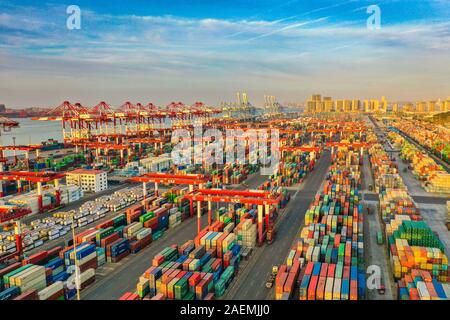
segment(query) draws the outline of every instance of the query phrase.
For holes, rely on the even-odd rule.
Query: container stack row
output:
[[[402,137],[398,133],[390,132],[389,137],[394,143],[395,145],[400,147],[401,151],[400,155],[403,160],[408,162],[412,167],[412,172],[416,179],[422,181],[422,185],[426,191],[430,192],[439,193],[450,194],[450,174],[445,171],[442,166],[436,163],[436,161],[425,153],[421,151],[414,145],[408,142]]]
[[[75,286],[70,286],[70,281],[66,281],[75,273],[75,264],[79,269],[82,290],[95,280],[95,270],[106,263],[117,263],[129,255],[138,253],[152,242],[162,236],[165,230],[176,227],[177,223],[170,224],[170,221],[177,221],[181,216],[178,205],[168,201],[177,199],[177,193],[181,192],[181,187],[174,190],[170,190],[159,197],[151,195],[139,203],[129,207],[126,211],[98,224],[94,227],[77,234],[75,238],[75,247],[71,245],[65,248],[57,247],[49,251],[41,251],[23,260],[23,264],[43,266],[46,276],[45,282],[36,280],[37,285],[33,288],[37,291],[37,296],[33,295],[26,290],[11,288],[7,279],[2,276],[16,271],[23,266],[19,263],[8,266],[0,270],[2,278],[0,296],[9,299],[19,295],[26,294],[23,299],[32,297],[37,298],[47,297],[54,298],[53,291],[57,287],[56,282],[64,282],[63,295],[65,299],[71,299],[76,293]],[[39,290],[44,290],[45,295],[41,295]]]
[[[159,300],[167,299],[188,300],[208,300],[223,296],[233,279],[238,269],[241,258],[241,253],[246,245],[253,245],[256,240],[255,225],[253,219],[244,219],[233,229],[234,223],[226,223],[219,221],[201,231],[199,235],[179,246],[173,245],[164,249],[153,257],[151,267],[145,271],[139,279],[135,293],[127,292],[119,299],[124,300],[144,299]]]
[[[401,122],[397,122],[393,124],[394,127],[410,137],[430,151],[448,163],[450,163],[450,131],[447,127],[438,125],[420,120],[410,120],[402,119]]]
[[[445,247],[437,234],[433,232],[421,215],[419,209],[408,193],[406,186],[402,183],[399,189],[394,189],[387,185],[379,184],[380,213],[384,226],[392,272],[398,288],[398,298],[406,300],[448,299],[450,274],[448,268],[448,259],[445,253]],[[382,158],[385,164],[390,161],[380,144],[376,144],[369,149],[369,155],[374,176],[380,176],[384,174],[378,165]],[[394,163],[389,165],[393,167]]]
[[[361,183],[360,165],[361,161],[359,153],[348,150],[338,150],[335,154],[325,182],[323,191],[319,192],[305,214],[305,226],[300,230],[296,244],[292,247],[284,264],[280,266],[275,282],[275,297],[279,300],[295,299],[306,300],[352,300],[363,299],[365,295],[365,273],[362,204],[360,204],[359,190]]]

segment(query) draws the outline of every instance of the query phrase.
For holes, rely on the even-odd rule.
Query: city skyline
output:
[[[0,102],[11,108],[59,105],[64,99],[92,106],[102,100],[118,106],[125,101],[165,104],[171,101],[182,101],[189,104],[199,100],[216,106],[222,101],[234,101],[235,91],[246,91],[254,105],[262,105],[264,94],[275,95],[279,101],[305,102],[313,92],[322,92],[337,99],[352,98],[362,100],[384,96],[393,101],[409,101],[446,99],[450,92],[450,7],[442,0],[415,1],[378,1],[381,12],[381,29],[373,30],[367,29],[367,7],[375,3],[368,1],[255,1],[215,2],[197,1],[187,2],[176,0],[169,3],[150,0],[145,8],[139,0],[129,0],[125,8],[118,3],[83,1],[75,3],[81,10],[81,30],[69,30],[66,25],[68,5],[58,1],[44,2],[28,1],[0,1],[0,65],[1,71]]]

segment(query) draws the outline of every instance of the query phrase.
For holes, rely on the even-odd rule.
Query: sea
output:
[[[5,146],[14,144],[14,137],[15,139],[15,144],[20,145],[39,144],[50,139],[55,139],[62,143],[63,138],[61,121],[40,121],[32,120],[29,118],[12,118],[12,120],[19,122],[19,128],[13,128],[8,132],[2,131],[0,137],[0,145]],[[13,154],[12,150],[5,152],[5,156],[9,156]]]

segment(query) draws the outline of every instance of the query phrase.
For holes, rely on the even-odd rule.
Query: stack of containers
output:
[[[363,225],[362,206],[359,202],[359,196],[358,189],[361,185],[360,162],[360,155],[351,151],[342,149],[337,151],[333,159],[333,163],[329,170],[328,179],[325,183],[323,192],[317,194],[314,201],[310,206],[305,215],[305,227],[300,231],[297,243],[291,250],[284,265],[279,268],[275,284],[275,294],[277,299],[289,299],[298,297],[302,300],[355,300],[365,298],[365,275]]]
[[[151,267],[139,278],[135,294],[142,299],[164,299],[201,300],[210,299],[214,296],[221,297],[233,279],[240,260],[241,246],[237,244],[236,235],[232,233],[216,231],[224,228],[224,223],[216,222],[213,227],[207,227],[193,240],[188,241],[179,247],[175,245],[166,248],[154,256]],[[124,299],[128,299],[134,293],[127,293]]]
[[[446,300],[450,299],[450,283],[441,283],[431,276],[428,271],[412,269],[410,273],[401,278],[398,283],[398,295],[400,300]]]
[[[385,231],[393,274],[398,286],[398,298],[403,299],[428,299],[443,297],[441,288],[450,281],[450,274],[448,268],[448,259],[444,252],[444,246],[437,235],[433,232],[422,218],[418,209],[408,192],[404,183],[400,189],[383,188],[379,194],[381,215],[385,224]],[[380,144],[369,150],[371,157],[387,157]],[[372,166],[373,170],[377,173],[377,166]]]
[[[246,219],[242,221],[241,221],[236,227],[234,231],[237,237],[237,243],[243,247],[249,248],[253,248],[256,246],[257,232],[257,227],[255,223],[250,219]]]
[[[315,164],[315,157],[313,158],[309,152],[295,152],[290,155],[285,156],[283,161],[280,165],[277,174],[270,176],[269,181],[272,187],[277,186],[290,186],[294,184],[300,183],[305,177],[307,173],[313,169]]]
[[[394,123],[394,127],[398,130],[409,136],[414,140],[441,158],[449,164],[450,146],[450,131],[448,127],[438,125],[420,120],[408,120],[402,119],[402,122]]]
[[[427,192],[444,193],[450,193],[450,174],[448,173],[430,157],[425,153],[421,152],[417,147],[403,139],[398,133],[390,132],[389,138],[401,147],[401,157],[405,160],[410,162],[413,168],[413,175],[419,180],[424,181],[423,186]]]

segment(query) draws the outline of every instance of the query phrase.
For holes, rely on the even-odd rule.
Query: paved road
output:
[[[326,173],[331,161],[331,156],[328,151],[323,153],[314,170],[306,179],[299,192],[295,193],[285,210],[280,216],[275,227],[276,233],[275,240],[272,245],[264,245],[263,247],[255,249],[249,261],[241,267],[239,273],[229,289],[223,298],[226,299],[241,300],[245,299],[256,300],[272,299],[274,289],[266,289],[265,282],[273,265],[278,265],[283,263],[294,240],[304,222],[304,216],[306,211],[323,182]]]
[[[197,230],[197,220],[195,217],[187,220],[174,229],[169,229],[164,236],[153,243],[136,255],[131,255],[120,262],[116,264],[107,263],[106,265],[99,268],[96,273],[96,282],[81,293],[81,298],[88,300],[116,300],[127,291],[134,291],[139,277],[151,266],[151,259],[164,248],[173,244],[180,245],[195,237]],[[256,188],[268,177],[262,176],[257,173],[249,177],[245,185],[238,188]],[[207,215],[202,216],[202,226],[206,226],[207,222]]]
[[[445,205],[448,200],[449,199],[445,197],[427,196],[412,196],[413,199],[416,203],[427,204]],[[378,194],[374,193],[368,193],[368,192],[364,194],[364,200],[367,201],[378,201],[379,199]]]

